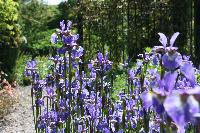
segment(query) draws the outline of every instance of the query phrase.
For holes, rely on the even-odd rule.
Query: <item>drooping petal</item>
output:
[[[63,36],[62,39],[63,43],[66,44],[71,44],[73,41],[73,36]]]
[[[180,33],[178,32],[177,32],[173,34],[170,40],[170,47],[173,47],[174,43],[176,39]]]
[[[187,99],[187,101],[184,109],[185,113],[185,121],[188,122],[195,122],[194,114],[199,113],[200,109],[199,110],[199,105],[198,101],[193,97],[195,96],[190,95]]]
[[[174,73],[168,72],[166,74],[165,72],[164,78],[162,80],[158,81],[159,90],[164,93],[164,92],[169,93],[171,93],[174,88],[177,76],[178,75],[177,72],[172,72]]]
[[[159,40],[162,44],[164,47],[165,48],[167,44],[167,37],[162,33],[158,33],[159,37],[160,36]]]
[[[65,34],[62,38],[62,42],[65,44],[72,46],[76,46],[77,45],[76,42],[78,40],[79,36],[79,34],[77,34],[75,35],[65,36]]]
[[[161,114],[163,113],[165,109],[164,108],[162,101],[162,100],[157,97],[154,96],[152,99],[152,104],[156,113]]]
[[[162,59],[162,63],[165,68],[169,70],[174,70],[180,66],[182,61],[182,55],[181,57],[180,53],[176,52],[174,53],[167,53],[163,55]]]
[[[155,66],[157,66],[159,61],[157,57],[155,56],[153,56],[152,60],[152,64]]]
[[[77,41],[79,38],[79,34],[75,34],[74,36],[73,34],[73,41]]]
[[[193,66],[189,63],[185,63],[182,67],[181,65],[180,71],[181,69],[181,72],[190,82],[192,86],[193,87],[194,87],[196,82],[195,75],[194,76],[195,72]]]
[[[185,124],[186,124],[184,116],[184,112],[183,103],[182,103],[180,95],[168,95],[166,99],[165,100],[163,105],[164,105],[165,110],[167,113],[180,129],[184,128]]]

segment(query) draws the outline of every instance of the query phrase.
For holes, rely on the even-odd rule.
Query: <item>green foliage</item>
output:
[[[23,34],[26,39],[26,41],[24,45],[23,43],[23,48],[26,46],[25,50],[30,50],[27,48],[30,48],[31,49],[34,45],[38,43],[38,39],[39,40],[42,38],[44,38],[44,35],[41,35],[40,32],[42,31],[46,31],[47,29],[46,23],[48,15],[47,14],[47,6],[45,5],[41,2],[37,0],[32,0],[28,2],[21,2],[20,5],[20,16],[21,20],[20,22],[23,28],[22,27]],[[28,51],[31,52],[33,51]]]
[[[28,60],[31,60],[31,56],[25,55],[21,55],[20,57],[19,55],[18,61],[17,59],[16,65],[14,70],[16,79],[18,84],[25,85],[30,85],[30,79],[24,76],[24,71]],[[39,56],[35,58],[36,62],[37,62],[37,66],[39,71],[38,70],[41,79],[45,78],[46,75],[52,71],[50,68],[50,67],[53,63],[52,61],[48,60],[48,58],[44,56]]]
[[[59,17],[65,20],[72,20],[72,21],[74,20],[77,13],[77,10],[75,10],[76,8],[77,3],[76,0],[69,0],[67,1],[61,2],[58,6],[59,13],[60,11]]]
[[[125,73],[124,71],[124,73],[116,75],[116,79],[115,77],[112,90],[111,97],[113,100],[117,100],[120,98],[116,95],[118,94],[125,89],[126,89],[125,86],[127,84],[127,80],[125,79],[127,79],[127,75]]]
[[[148,47],[146,47],[145,50],[146,53],[151,53],[152,52],[152,48]]]
[[[21,24],[23,28],[23,33],[26,37],[28,41],[31,41],[35,39],[33,35],[34,34],[40,31],[44,31],[46,28],[46,26],[45,26],[48,15],[47,14],[47,6],[45,5],[41,2],[37,0],[32,0],[29,2],[21,2],[20,6],[20,10]]]
[[[20,56],[19,57],[16,62],[16,65],[14,69],[15,75],[14,75],[16,78],[17,83],[19,84],[23,84],[24,78],[25,80],[24,73],[26,62],[30,57],[26,55],[22,55]]]
[[[28,54],[34,56],[32,57],[47,55],[51,54],[58,46],[50,44],[50,37],[52,33],[55,28],[52,28],[55,25],[54,20],[58,18],[57,17],[58,11],[56,7],[57,6],[48,6],[41,2],[43,1],[33,0],[28,1],[30,2],[21,2],[20,6],[21,18],[21,24],[23,27],[23,33],[27,41],[21,47],[21,49],[24,54]],[[59,24],[58,19],[57,21]]]
[[[0,46],[3,47],[16,47],[22,42],[21,33],[20,27],[18,23],[19,14],[18,7],[19,7],[18,3],[12,0],[0,0],[0,19],[1,17],[0,26]]]
[[[21,51],[22,49],[23,53],[31,55],[34,57],[40,55],[38,56],[48,55],[55,51],[56,51],[56,49],[60,46],[58,45],[54,45],[50,43],[50,37],[52,33],[55,30],[46,30],[48,31],[40,32],[39,32],[33,35],[33,36],[37,38],[38,39],[33,40],[31,45],[29,43],[25,44],[24,43],[21,47]]]
[[[38,57],[37,56],[36,61],[38,64],[37,63],[38,68],[39,72],[38,70],[41,79],[45,78],[48,74],[52,73],[52,71],[51,67],[54,63],[50,60],[48,60],[48,58],[44,56],[42,57]]]

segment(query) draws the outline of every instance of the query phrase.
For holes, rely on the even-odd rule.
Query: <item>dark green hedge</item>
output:
[[[15,68],[17,57],[18,59],[19,49],[17,48],[0,48],[0,70],[2,70],[7,74],[8,74],[7,80],[9,80],[10,81],[15,79],[14,74],[14,66]]]

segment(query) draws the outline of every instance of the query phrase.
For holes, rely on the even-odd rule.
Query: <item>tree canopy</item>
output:
[[[0,47],[15,47],[19,46],[22,41],[21,34],[21,28],[18,22],[19,22],[19,6],[18,2],[11,0],[0,0],[0,20],[1,18],[0,25]]]

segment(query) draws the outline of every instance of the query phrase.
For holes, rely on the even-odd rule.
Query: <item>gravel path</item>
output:
[[[30,86],[26,87],[19,87],[16,89],[16,93],[18,96],[18,102],[14,104],[10,111],[11,112],[2,119],[0,119],[0,133],[35,133],[34,128],[34,124],[32,115],[31,104],[30,87]]]

